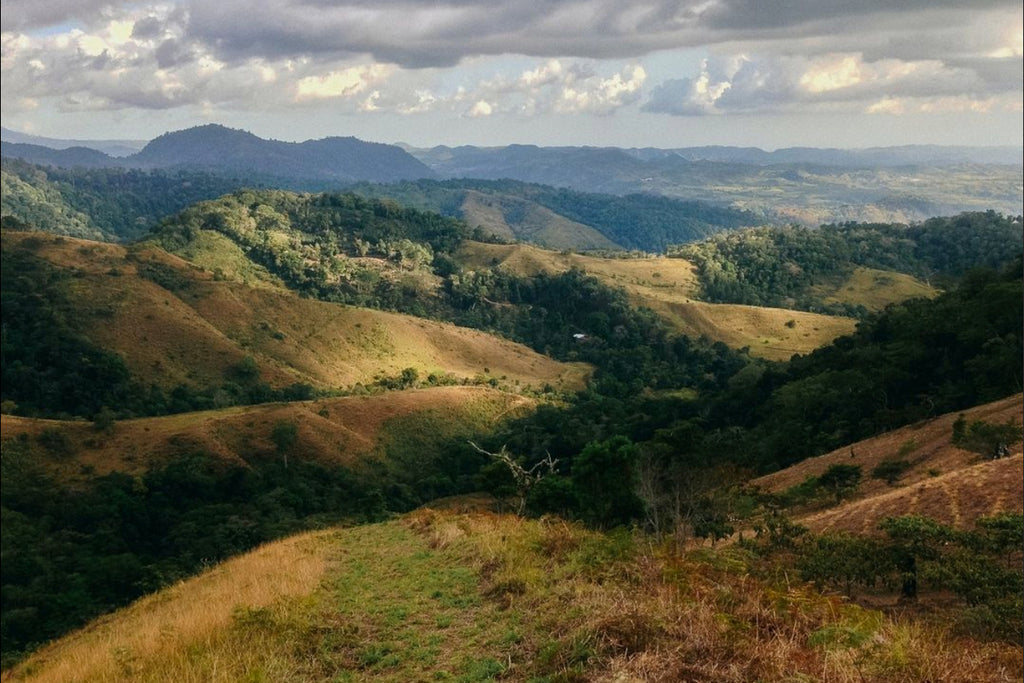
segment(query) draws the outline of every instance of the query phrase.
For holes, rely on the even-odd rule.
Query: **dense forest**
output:
[[[159,220],[202,200],[214,198],[253,183],[250,178],[244,182],[239,178],[196,171],[173,171],[101,168],[96,169],[43,167],[5,156],[2,160],[2,213],[32,225],[37,229],[70,236],[111,241],[131,241],[145,236]]]

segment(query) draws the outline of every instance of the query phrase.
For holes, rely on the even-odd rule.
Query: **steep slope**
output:
[[[924,515],[957,528],[970,528],[978,518],[1004,512],[1024,512],[1024,482],[1020,443],[1015,445],[1009,457],[996,460],[981,460],[978,455],[959,448],[952,444],[953,424],[961,413],[953,413],[910,425],[802,462],[789,468],[752,481],[751,485],[763,491],[779,493],[812,477],[820,476],[832,465],[855,465],[861,468],[864,478],[855,491],[841,505],[822,510],[803,513],[798,520],[814,531],[841,530],[857,533],[878,533],[878,523],[887,516],[910,514]],[[1001,424],[1014,419],[1019,424],[1024,405],[1024,396],[1017,395],[963,412],[967,420]],[[871,475],[873,470],[886,461],[901,461],[905,465],[892,485]]]
[[[361,184],[351,189],[364,196],[393,198],[403,204],[461,218],[473,227],[502,238],[514,238],[557,249],[568,248],[579,250],[619,249],[664,252],[669,246],[691,242],[721,231],[761,224],[762,220],[753,214],[702,201],[686,201],[636,192],[624,196],[596,193],[593,187],[579,191],[506,179],[490,180],[464,178],[441,181],[424,180],[383,185]]]
[[[248,358],[254,360],[261,379],[276,388],[299,382],[322,388],[339,388],[397,375],[406,368],[414,368],[424,380],[430,375],[472,380],[493,378],[509,386],[538,388],[546,384],[567,389],[580,388],[588,372],[582,365],[564,365],[519,345],[481,332],[398,314],[354,308],[302,298],[276,285],[274,277],[249,263],[246,275],[255,286],[226,280],[152,246],[126,248],[35,233],[4,232],[3,249],[30,253],[73,276],[66,289],[70,307],[84,335],[95,343],[120,355],[135,378],[170,389],[184,382],[198,387],[219,385]]]
[[[553,249],[593,250],[599,249],[613,250],[622,248],[592,227],[566,218],[541,205],[511,196],[496,196],[475,191],[467,191],[460,208],[460,217],[472,226],[478,226],[497,237],[527,241]]]

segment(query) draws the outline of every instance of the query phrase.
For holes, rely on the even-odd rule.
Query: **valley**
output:
[[[342,138],[284,144],[215,125],[164,135],[134,152],[107,140],[121,156],[5,140],[3,156],[3,680],[343,680],[570,681],[679,680],[996,681],[1020,663],[1022,463],[1021,217],[1009,212],[1017,170],[971,151],[907,149],[845,155],[832,151],[628,150],[587,148],[403,149]],[[875,182],[899,192],[911,172],[947,195],[886,204]],[[663,183],[659,196],[636,184],[639,173]],[[842,185],[829,195],[813,183]]]

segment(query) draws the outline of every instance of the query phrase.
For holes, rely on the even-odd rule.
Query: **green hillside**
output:
[[[925,281],[926,286],[910,283],[909,293],[927,294],[927,286],[955,280],[974,267],[1002,268],[1013,261],[1023,249],[1021,219],[989,211],[932,219],[912,225],[851,223],[824,226],[815,230],[800,228],[762,228],[716,236],[702,242],[673,249],[671,254],[691,261],[697,266],[701,295],[706,301],[787,307],[813,311],[856,312],[872,308],[872,300],[862,301],[848,282],[858,268],[881,269],[906,274]]]
[[[367,196],[392,198],[404,204],[461,218],[485,234],[507,239],[514,238],[554,249],[594,250],[611,248],[660,252],[670,245],[695,241],[720,231],[755,225],[761,221],[753,214],[698,201],[685,201],[645,194],[611,195],[505,180],[458,179],[442,181],[423,180],[385,185],[357,185],[351,190]]]
[[[146,235],[158,221],[198,201],[210,199],[235,190],[247,184],[234,177],[198,172],[102,168],[96,169],[41,167],[15,158],[3,157],[0,170],[3,186],[0,207],[3,216],[11,216],[39,230],[76,237],[112,241],[131,241]]]

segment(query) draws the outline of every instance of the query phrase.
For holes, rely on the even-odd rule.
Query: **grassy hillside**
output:
[[[473,434],[502,419],[522,415],[536,405],[533,399],[483,387],[455,386],[295,402],[233,407],[195,413],[117,421],[109,431],[99,432],[88,422],[47,420],[1,415],[4,438],[44,444],[33,451],[50,472],[65,482],[89,483],[96,477],[116,472],[139,476],[180,456],[183,444],[229,463],[245,464],[251,460],[279,456],[272,431],[277,424],[291,423],[297,427],[290,449],[296,459],[350,467],[364,466],[372,460],[384,461],[407,452],[412,428],[423,428],[417,439],[423,449],[421,457],[426,458],[430,448],[460,434]],[[45,444],[52,433],[60,432],[60,453],[56,455]]]
[[[799,486],[811,477],[821,477],[832,465],[860,466],[863,476],[856,489],[845,494],[842,505],[804,512],[797,519],[814,531],[843,530],[858,533],[878,533],[878,523],[887,516],[910,514],[922,515],[959,529],[970,528],[979,518],[1006,512],[1024,513],[1021,443],[1013,444],[1010,456],[997,460],[982,460],[979,455],[953,445],[953,424],[961,413],[967,420],[1001,424],[1014,419],[1019,426],[1024,403],[1024,396],[1018,395],[958,413],[949,414],[903,427],[814,458],[810,458],[786,469],[751,481],[750,485],[765,492],[780,493]],[[871,476],[880,466],[891,462],[902,462],[891,484],[882,476]]]
[[[846,223],[822,226],[816,230],[797,228],[760,228],[717,235],[703,241],[673,250],[674,255],[691,260],[697,267],[701,298],[707,301],[785,307],[811,311],[860,314],[893,301],[889,297],[932,296],[931,281],[948,285],[975,268],[1005,269],[1022,251],[1021,217],[1007,216],[988,211],[940,217],[909,225]],[[885,276],[864,269],[880,269],[910,275],[923,283],[898,276]],[[892,290],[892,294],[879,296],[879,290]]]
[[[700,201],[684,201],[646,193],[619,195],[594,193],[592,187],[579,192],[567,189],[564,183],[551,183],[557,187],[506,180],[482,180],[467,177],[440,182],[425,180],[384,185],[358,185],[352,190],[366,196],[391,198],[403,204],[460,218],[486,235],[494,235],[504,239],[516,238],[549,248],[582,250],[603,249],[622,249],[662,252],[670,245],[691,242],[723,230],[755,225],[761,222],[754,214]]]
[[[106,424],[2,416],[3,582],[2,639],[5,666],[30,649],[128,601],[274,538],[335,523],[377,520],[440,497],[478,490],[480,469],[488,460],[467,444],[506,420],[534,410],[534,400],[484,387],[441,387],[371,395],[233,408],[163,417],[112,421]]]
[[[33,233],[4,232],[4,251],[33,255],[70,276],[65,287],[66,307],[84,337],[120,356],[136,380],[170,389],[180,384],[211,388],[231,379],[245,363],[254,361],[260,380],[278,388],[301,382],[323,390],[369,384],[412,367],[424,382],[431,375],[450,380],[495,380],[511,387],[580,389],[588,371],[581,365],[563,365],[521,346],[477,331],[397,314],[355,308],[302,298],[280,286],[271,274],[237,255],[237,250],[214,233],[207,238],[219,248],[217,274],[150,246],[131,248]]]
[[[608,258],[550,251],[527,245],[499,245],[465,241],[457,254],[460,264],[469,269],[498,268],[523,277],[541,273],[561,273],[577,267],[608,285],[625,289],[633,305],[651,308],[676,332],[694,337],[704,336],[736,349],[749,348],[751,355],[772,360],[785,360],[797,353],[805,354],[853,330],[855,322],[850,318],[774,308],[697,302],[699,287],[694,265],[685,259],[660,257],[636,258]],[[845,286],[840,293],[849,301],[867,300],[866,288],[878,302],[888,297],[895,301],[917,291],[908,286],[900,288],[872,289],[858,280],[856,289]],[[902,283],[913,278],[893,274],[892,279]]]
[[[833,288],[828,287],[822,288],[823,300],[826,305],[835,304],[861,308],[871,312],[878,312],[890,304],[914,298],[932,298],[939,293],[938,289],[906,273],[869,268],[859,267],[854,269],[847,279]]]
[[[4,677],[12,681],[223,681],[256,680],[291,681],[552,681],[695,680],[728,683],[805,679],[842,682],[925,681],[1001,681],[1022,663],[1020,645],[986,644],[951,637],[939,626],[913,617],[893,618],[817,593],[809,585],[760,573],[752,556],[734,550],[678,555],[640,544],[627,534],[603,535],[554,519],[533,521],[483,514],[462,515],[424,510],[397,521],[355,528],[323,531],[270,545],[142,601],[46,647]]]

